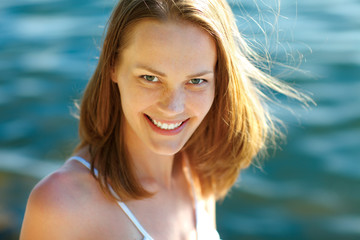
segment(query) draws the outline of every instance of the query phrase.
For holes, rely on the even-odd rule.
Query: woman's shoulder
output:
[[[29,200],[33,200],[50,206],[55,205],[57,209],[64,208],[80,207],[82,204],[86,204],[85,199],[92,200],[89,196],[92,196],[97,189],[97,182],[87,169],[81,166],[77,163],[73,161],[66,161],[63,166],[40,181],[31,192]]]
[[[99,196],[100,192],[97,182],[89,172],[89,171],[79,166],[74,162],[66,162],[62,167],[40,181],[33,189],[29,197],[22,228],[22,239],[42,239],[41,237],[49,239],[71,239],[67,236],[80,236],[83,232],[81,228],[87,221],[92,221],[87,216],[90,207],[97,205],[102,201],[106,201],[106,199]],[[87,225],[92,224],[88,222]]]
[[[91,196],[90,192],[95,190],[96,186],[96,180],[92,176],[88,170],[75,165],[75,163],[71,162],[66,162],[63,166],[43,179],[35,186],[30,195],[30,200],[36,200],[36,202],[41,202],[45,204],[49,204],[49,208],[51,205],[55,205],[59,208],[80,207],[76,205],[82,203],[83,203],[84,195],[89,195]]]
[[[54,208],[54,212],[59,211],[66,213],[70,210],[69,213],[74,214],[81,210],[85,207],[94,202],[99,202],[99,200],[103,200],[103,194],[96,179],[91,173],[88,168],[79,162],[70,158],[58,169],[43,179],[35,186],[30,195],[29,199],[29,203],[41,204],[42,206],[46,206],[50,209]],[[81,156],[85,159],[89,156],[85,154]]]
[[[139,233],[126,216],[119,208],[114,200],[107,197],[101,189],[97,181],[87,168],[77,161],[72,160],[67,162],[59,169],[42,180],[35,186],[30,195],[26,209],[20,237],[21,240],[34,239],[70,239],[134,239],[139,238]]]

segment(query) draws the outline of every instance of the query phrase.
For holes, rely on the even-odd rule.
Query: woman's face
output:
[[[212,105],[215,91],[215,67],[217,58],[215,42],[207,32],[196,26],[189,23],[179,22],[161,22],[153,20],[142,20],[134,26],[131,32],[129,45],[124,49],[112,74],[113,81],[117,83],[120,91],[122,108],[125,119],[124,127],[125,135],[125,142],[139,145],[139,151],[143,146],[158,154],[165,155],[172,155],[180,151],[202,121]]]

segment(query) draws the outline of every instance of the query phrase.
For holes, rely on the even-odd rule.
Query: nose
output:
[[[160,108],[165,114],[170,115],[174,115],[179,114],[183,112],[185,108],[185,101],[186,95],[184,91],[184,89],[165,89],[164,92],[160,102],[159,103]]]

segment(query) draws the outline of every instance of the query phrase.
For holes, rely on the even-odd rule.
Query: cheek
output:
[[[157,98],[157,94],[152,91],[134,86],[129,85],[127,86],[120,86],[119,88],[121,99],[122,107],[125,114],[127,113],[134,112],[141,112],[155,103]]]
[[[200,95],[194,94],[192,95],[194,96],[190,96],[188,101],[189,103],[190,108],[195,112],[196,112],[199,117],[204,118],[210,109],[213,103],[214,97],[214,92],[212,91],[210,91]]]
[[[133,97],[137,95],[132,91],[132,89],[127,86],[127,85],[123,83],[119,83],[119,88],[120,96],[121,100],[122,110],[125,116],[129,120],[130,114],[131,116],[133,112],[136,111],[137,107],[136,107],[138,99],[135,97]]]
[[[210,109],[213,104],[214,98],[214,94],[212,94],[209,96],[208,97],[204,103],[204,107],[206,110],[204,111],[204,115],[206,115]]]

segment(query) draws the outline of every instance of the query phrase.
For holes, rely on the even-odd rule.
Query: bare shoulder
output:
[[[90,219],[85,216],[92,213],[87,212],[90,205],[99,200],[104,202],[99,196],[96,181],[89,172],[71,163],[65,163],[62,167],[39,182],[32,191],[29,198],[23,223],[20,239],[66,239],[83,238],[82,234],[86,232],[82,230],[86,224],[92,224],[85,219]]]
[[[27,206],[21,231],[20,240],[36,239],[38,240],[47,239],[51,239],[55,240],[60,239],[123,239],[138,239],[140,235],[124,213],[120,210],[115,201],[105,196],[96,179],[90,173],[88,169],[76,161],[71,161],[66,163],[59,169],[42,180],[35,186],[30,195]]]

